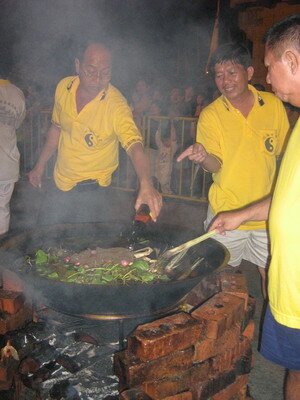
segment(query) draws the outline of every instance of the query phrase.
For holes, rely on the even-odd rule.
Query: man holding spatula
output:
[[[285,382],[285,400],[298,400],[300,396],[300,275],[300,220],[300,120],[298,119],[290,139],[281,165],[272,200],[268,198],[263,201],[240,210],[219,214],[213,222],[210,229],[217,229],[221,233],[234,230],[243,223],[269,218],[269,224],[271,244],[271,260],[268,275],[268,289],[269,303],[264,320],[260,350],[263,356],[269,360],[287,369],[288,373]],[[265,65],[267,69],[267,82],[272,85],[272,89],[279,98],[295,106],[300,107],[300,14],[290,16],[274,25],[265,36]]]
[[[254,71],[249,51],[243,46],[230,43],[219,47],[213,57],[211,67],[215,77],[215,82],[222,95],[203,110],[199,118],[197,129],[196,143],[188,148],[178,157],[177,161],[181,161],[186,157],[199,164],[206,170],[213,173],[213,183],[209,192],[209,205],[205,227],[207,227],[215,215],[222,211],[226,211],[244,207],[263,198],[271,193],[276,171],[276,159],[282,152],[289,127],[287,116],[282,102],[271,93],[259,92],[252,86],[248,84],[253,75]],[[254,222],[247,222],[225,236],[216,234],[215,238],[226,246],[231,253],[230,265],[238,266],[244,258],[258,266],[262,279],[262,289],[265,297],[265,269],[268,263],[268,239],[266,231],[266,223],[264,219]]]

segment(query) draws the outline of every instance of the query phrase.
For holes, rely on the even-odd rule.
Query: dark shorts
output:
[[[269,306],[268,305],[264,319],[260,352],[265,358],[285,368],[292,370],[300,371],[300,329],[293,329],[280,324],[276,321],[271,313]]]

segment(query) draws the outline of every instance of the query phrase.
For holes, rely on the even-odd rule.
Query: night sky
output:
[[[140,76],[146,75],[151,78],[186,79],[193,79],[198,70],[203,70],[208,54],[210,39],[216,8],[217,0],[0,0],[1,13],[0,18],[0,32],[1,40],[8,44],[13,53],[15,62],[15,74],[25,80],[36,81],[44,87],[54,87],[60,78],[73,73],[73,62],[77,43],[87,38],[101,40],[112,48],[114,57],[113,80],[120,88],[125,90]],[[177,69],[177,60],[182,48],[182,54],[189,54],[193,57],[197,49],[199,60],[190,62],[198,68],[188,70],[189,78]],[[200,35],[194,35],[197,29],[201,29]],[[229,2],[222,0],[223,5]]]

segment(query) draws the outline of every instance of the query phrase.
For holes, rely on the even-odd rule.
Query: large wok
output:
[[[199,283],[202,278],[226,264],[228,260],[228,253],[225,247],[216,241],[211,239],[197,245],[192,253],[185,255],[183,262],[191,262],[200,254],[205,259],[195,277],[183,280],[149,284],[115,285],[98,285],[61,282],[42,277],[33,270],[24,267],[24,255],[32,254],[39,248],[46,250],[50,247],[59,245],[77,251],[94,246],[105,247],[126,246],[126,228],[118,223],[88,223],[86,224],[75,224],[55,225],[44,227],[14,236],[3,243],[0,252],[0,266],[11,269],[18,273],[25,283],[26,289],[34,299],[48,306],[61,312],[78,315],[87,314],[95,314],[103,316],[117,316],[152,315],[176,306],[195,285]],[[148,239],[147,245],[164,250],[172,245],[176,245],[198,235],[196,233],[168,226],[158,227],[154,226],[147,229],[139,240]],[[146,243],[140,243],[141,248]]]

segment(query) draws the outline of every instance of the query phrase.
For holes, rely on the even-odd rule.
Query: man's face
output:
[[[294,88],[293,81],[293,76],[290,69],[288,61],[286,59],[285,54],[281,57],[277,57],[274,52],[266,46],[265,51],[265,57],[264,62],[267,69],[267,74],[266,79],[267,83],[272,86],[272,90],[282,101],[289,102],[296,105],[293,101],[294,96],[293,92],[296,91],[292,89]]]
[[[253,74],[253,68],[249,66],[246,70],[242,65],[230,61],[226,61],[215,65],[215,82],[218,89],[229,101],[233,101],[238,100],[248,91],[248,82],[251,78]]]
[[[96,44],[92,44],[85,50],[83,58],[81,62],[77,59],[75,60],[76,72],[78,73],[80,80],[80,85],[85,89],[90,91],[94,91],[96,94],[102,90],[107,88],[111,78],[111,56],[108,50],[100,45]]]

